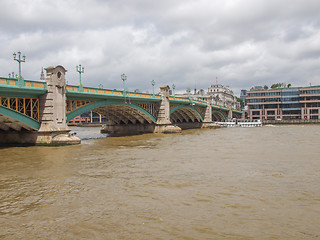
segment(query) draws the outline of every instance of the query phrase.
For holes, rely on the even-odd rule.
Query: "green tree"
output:
[[[238,97],[236,97],[237,101],[241,103],[240,104],[241,110],[244,106],[244,103],[242,99]]]
[[[266,84],[264,87],[264,90],[268,90],[268,86]]]
[[[273,89],[277,88],[281,86],[281,83],[276,83],[271,85],[271,89]]]
[[[289,88],[292,86],[290,83],[286,86]]]

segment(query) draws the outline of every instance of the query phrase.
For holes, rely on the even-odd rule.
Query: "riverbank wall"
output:
[[[302,120],[298,120],[299,119],[295,120],[263,120],[263,124],[265,125],[266,124],[320,124],[320,120],[318,119]]]

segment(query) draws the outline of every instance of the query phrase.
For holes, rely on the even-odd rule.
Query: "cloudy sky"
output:
[[[26,79],[39,80],[42,67],[61,65],[68,69],[67,78],[69,84],[78,84],[78,76],[75,65],[81,64],[86,67],[82,82],[86,86],[98,87],[102,83],[104,88],[122,88],[121,73],[127,74],[127,86],[129,90],[139,89],[143,91],[152,91],[151,80],[155,80],[157,90],[160,85],[176,85],[176,91],[184,91],[188,88],[206,89],[218,79],[219,83],[229,86],[237,94],[243,89],[248,89],[255,85],[269,85],[280,82],[289,83],[293,86],[320,85],[320,0],[314,0],[130,0],[0,0],[0,75],[5,77],[12,71],[18,72],[18,63],[13,60],[13,52],[21,51],[26,57],[27,62],[22,64],[22,76]]]

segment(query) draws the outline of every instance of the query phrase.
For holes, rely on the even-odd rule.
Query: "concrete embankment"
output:
[[[320,124],[320,120],[318,119],[312,119],[308,120],[263,120],[263,124],[265,125],[266,124]]]

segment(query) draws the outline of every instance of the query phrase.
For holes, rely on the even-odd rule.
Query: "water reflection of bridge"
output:
[[[126,91],[66,85],[65,80],[65,69],[61,66],[47,68],[46,82],[32,81],[26,80],[22,82],[14,78],[0,78],[0,133],[2,137],[0,141],[5,142],[29,142],[51,144],[78,143],[77,138],[68,135],[69,130],[66,123],[75,117],[92,110],[101,114],[108,119],[108,125],[104,130],[112,134],[131,134],[147,132],[176,132],[180,129],[207,127],[215,121],[223,121],[228,118],[233,117],[238,118],[242,115],[240,111],[230,109],[207,102],[172,96],[169,95],[169,86],[160,87],[160,94],[135,93]]]

